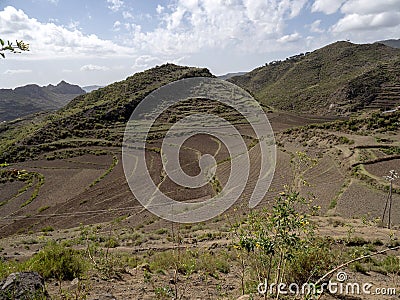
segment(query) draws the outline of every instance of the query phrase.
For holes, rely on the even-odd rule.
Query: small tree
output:
[[[4,41],[4,40],[0,38],[0,57],[5,58],[5,53],[6,51],[10,51],[12,53],[19,53],[22,51],[29,51],[29,44],[27,44],[22,41],[16,41],[16,44],[11,43],[13,42],[8,41]]]

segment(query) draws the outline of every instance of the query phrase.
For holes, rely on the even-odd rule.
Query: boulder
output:
[[[13,299],[17,300],[46,299],[50,299],[49,295],[45,288],[44,279],[38,273],[34,272],[21,272],[10,274],[7,278],[0,282],[0,300],[6,300]]]

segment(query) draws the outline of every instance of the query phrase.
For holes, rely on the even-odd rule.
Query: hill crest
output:
[[[359,110],[366,108],[377,99],[384,96],[386,86],[392,86],[397,87],[400,77],[400,50],[379,43],[369,44],[355,44],[345,41],[340,41],[314,51],[293,56],[283,61],[274,61],[256,69],[242,76],[232,77],[230,81],[244,88],[254,95],[257,100],[264,104],[283,110],[321,114],[347,115]],[[392,97],[394,101],[387,101],[385,105],[395,106],[400,99]],[[379,105],[375,108],[385,108]]]
[[[65,147],[73,147],[75,141],[80,147],[97,145],[121,146],[125,124],[140,101],[153,91],[167,84],[177,80],[193,77],[213,77],[209,70],[204,68],[184,67],[171,64],[166,64],[133,75],[123,80],[83,95],[76,97],[61,109],[53,113],[39,117],[35,120],[12,124],[6,124],[5,128],[0,127],[0,161],[12,162],[38,156],[38,155],[51,149],[61,149]]]

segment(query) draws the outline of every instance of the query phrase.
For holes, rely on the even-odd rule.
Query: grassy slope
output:
[[[213,76],[207,69],[202,69],[178,66],[170,64],[166,64],[134,75],[121,82],[117,82],[88,94],[78,96],[62,109],[54,113],[21,122],[0,125],[0,161],[12,162],[29,158],[36,158],[38,154],[48,151],[69,147],[81,147],[98,145],[105,146],[118,145],[122,140],[124,125],[129,118],[138,103],[146,96],[154,90],[166,84],[180,79],[199,76]]]
[[[347,42],[338,42],[310,53],[289,58],[285,61],[272,63],[254,70],[243,76],[234,77],[229,80],[249,90],[261,102],[281,109],[322,113],[327,113],[331,104],[336,104],[340,108],[339,112],[356,110],[374,99],[383,84],[396,84],[400,75],[400,50],[380,44],[362,45],[357,45]]]

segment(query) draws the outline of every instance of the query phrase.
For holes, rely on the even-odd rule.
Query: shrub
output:
[[[50,226],[47,226],[43,228],[42,229],[41,231],[45,233],[51,232],[55,230],[54,229],[53,227],[49,225]]]
[[[314,281],[320,278],[325,273],[335,265],[336,257],[332,252],[331,243],[328,239],[322,239],[320,240],[316,240],[305,248],[298,251],[294,254],[294,258],[289,264],[287,272],[287,278],[288,282],[293,282],[301,285],[310,281]]]
[[[45,278],[54,278],[58,280],[72,280],[75,278],[79,278],[83,275],[87,268],[86,262],[79,251],[68,248],[55,243],[51,243],[43,248],[39,253],[35,255],[28,261],[27,265],[29,265],[31,270],[37,271],[39,273]]]
[[[120,245],[119,241],[115,238],[114,237],[110,237],[105,243],[105,247],[108,248],[115,248],[120,246]]]
[[[39,214],[40,213],[50,208],[51,207],[47,205],[47,206],[40,207],[38,210]]]

